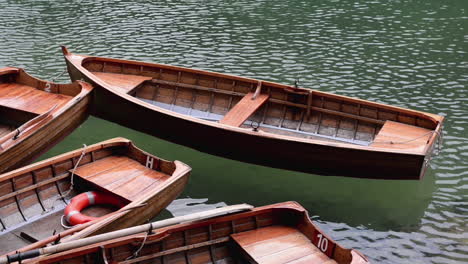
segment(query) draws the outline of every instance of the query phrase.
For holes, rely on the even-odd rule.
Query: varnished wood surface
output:
[[[91,190],[105,191],[113,193],[126,201],[127,205],[119,211],[108,215],[109,208],[99,206],[86,209],[85,214],[103,217],[91,225],[76,230],[74,234],[67,234],[62,240],[69,240],[79,237],[84,237],[97,231],[110,231],[136,224],[140,224],[159,213],[168,204],[180,194],[187,183],[190,171],[190,167],[178,161],[171,162],[159,158],[139,149],[126,139],[119,138],[106,141],[67,153],[0,175],[0,255],[25,246],[23,240],[18,237],[21,232],[26,232],[40,240],[46,240],[51,234],[52,226],[58,226],[55,231],[60,232],[64,230],[60,224],[60,218],[63,214],[63,210],[71,198],[79,193]],[[74,186],[71,190],[71,175],[77,165],[74,177]],[[43,228],[43,232],[32,232],[34,227]],[[153,159],[153,166],[146,164],[147,159]],[[39,242],[29,249],[45,245]]]
[[[287,202],[279,204],[256,208],[251,211],[233,214],[195,222],[176,225],[156,230],[151,234],[137,234],[71,250],[36,259],[37,263],[86,263],[100,261],[105,261],[109,263],[141,263],[176,264],[241,263],[334,263],[347,264],[368,263],[367,259],[356,251],[344,248],[337,244],[331,256],[327,256],[318,249],[312,241],[313,237],[319,230],[310,220],[306,211],[298,203]],[[132,256],[138,248],[142,248],[139,254]],[[256,257],[256,254],[262,255],[254,260],[252,256]],[[327,236],[331,244],[335,242]],[[246,251],[253,255],[246,255]]]
[[[96,88],[94,100],[94,115],[167,140],[213,154],[251,163],[292,170],[319,174],[384,179],[421,179],[427,167],[425,160],[432,154],[432,149],[442,128],[443,117],[435,115],[322,92],[299,88],[263,81],[259,90],[259,96],[264,94],[269,96],[265,103],[261,106],[239,127],[243,114],[233,116],[241,117],[234,126],[223,124],[221,120],[241,102],[245,95],[257,91],[259,80],[167,65],[75,55],[64,50],[69,72],[72,79],[83,79],[93,84]],[[419,148],[372,144],[387,120],[435,131],[423,147]],[[133,76],[145,77],[135,82],[135,87],[125,93],[106,82],[108,74],[128,75],[130,80]],[[261,125],[256,132],[251,126],[257,122]],[[251,112],[245,107],[247,116]],[[402,130],[402,137],[407,137]]]
[[[57,94],[46,92],[30,86],[18,84],[4,83],[6,84],[0,84],[0,105],[12,108],[30,112],[38,114],[41,114],[49,110],[51,107],[56,106],[60,108],[74,97],[66,95],[61,94]]]
[[[253,100],[254,93],[247,93],[219,122],[225,124],[238,127],[242,125],[245,121],[257,111],[259,107],[263,105],[268,99],[270,95],[264,94],[260,94]]]
[[[386,122],[377,135],[372,145],[378,147],[398,149],[415,149],[423,152],[429,140],[434,132],[432,130],[391,121],[386,121]],[[404,144],[400,143],[404,142]]]
[[[303,234],[297,229],[293,227],[283,226],[278,225],[231,235],[234,240],[243,249],[258,263],[284,264],[287,263],[327,263],[332,264],[337,262],[327,256],[322,252]]]
[[[81,82],[76,82],[72,84],[56,84],[34,78],[27,74],[22,69],[8,68],[0,71],[0,114],[7,123],[1,125],[0,134],[0,172],[4,172],[28,163],[52,147],[79,125],[88,117],[92,87],[88,84]],[[6,131],[3,127],[8,127]],[[5,133],[9,129],[9,133]]]
[[[0,138],[8,134],[13,131],[15,130],[14,126],[2,124],[0,124]]]
[[[141,83],[146,80],[150,80],[152,78],[150,77],[124,74],[120,74],[103,72],[93,72],[93,74],[102,79],[111,86],[121,90],[121,92],[127,92],[134,88]]]
[[[138,162],[125,156],[110,156],[93,163],[81,167],[75,171],[75,174],[108,190],[130,201],[132,201],[161,184],[171,176],[148,168]]]

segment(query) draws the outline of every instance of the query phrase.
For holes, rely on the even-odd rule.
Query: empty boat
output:
[[[100,117],[146,133],[209,153],[251,163],[292,170],[311,173],[380,179],[421,179],[425,172],[437,141],[441,134],[443,120],[442,116],[367,101],[323,92],[270,82],[199,70],[167,65],[71,54],[64,46],[63,51],[71,80],[84,80],[95,86],[94,114]]]
[[[29,163],[52,147],[82,123],[89,116],[89,105],[91,101],[92,86],[83,82],[77,82],[70,84],[58,84],[37,79],[29,75],[22,69],[9,67],[0,69],[0,173],[20,167]]]

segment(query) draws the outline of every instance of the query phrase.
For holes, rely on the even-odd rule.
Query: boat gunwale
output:
[[[347,101],[355,103],[369,105],[367,106],[382,108],[393,111],[399,111],[403,113],[413,114],[428,119],[436,125],[443,120],[443,116],[433,114],[421,111],[408,109],[406,108],[379,103],[357,98],[316,90],[308,88],[302,88],[270,81],[262,80],[246,77],[239,76],[227,73],[221,73],[195,68],[190,68],[166,64],[149,62],[113,58],[83,55],[70,53],[70,55],[83,57],[81,64],[82,68],[84,63],[90,60],[101,60],[119,63],[125,63],[134,65],[165,68],[170,70],[183,71],[198,74],[204,74],[213,77],[229,78],[238,81],[242,81],[257,85],[261,81],[262,85],[266,85],[285,90],[291,93],[298,92],[308,93],[311,91],[315,94],[333,99],[340,98],[346,99]],[[66,57],[69,54],[65,54]]]
[[[353,263],[354,254],[351,253],[355,251],[360,258],[356,261],[362,260],[366,263],[369,263],[367,257],[357,250],[352,248],[348,248],[344,247],[332,238],[312,221],[307,210],[298,203],[294,201],[288,201],[275,204],[257,207],[251,209],[246,211],[213,218],[203,219],[192,222],[181,223],[152,230],[152,234],[145,233],[141,233],[130,235],[69,250],[49,256],[39,257],[36,263],[51,263],[63,260],[63,256],[68,256],[72,258],[99,251],[101,247],[106,249],[110,249],[129,244],[140,244],[143,239],[145,243],[150,244],[161,241],[174,233],[181,232],[185,232],[190,230],[213,225],[247,218],[262,214],[275,214],[275,213],[287,215],[292,212],[298,214],[298,221],[295,226],[297,229],[309,239],[311,244],[313,244],[312,238],[303,232],[299,226],[304,225],[307,230],[315,229],[319,233],[331,242],[335,244],[336,248],[334,250],[333,255],[330,259],[335,260],[333,257],[337,248],[347,254],[350,261],[349,263]],[[230,233],[227,237],[231,237]]]
[[[77,237],[87,236],[88,232],[111,225],[114,221],[120,219],[137,208],[142,207],[146,201],[152,199],[178,181],[189,177],[192,168],[179,160],[169,161],[161,158],[145,151],[137,147],[131,140],[121,137],[117,137],[93,144],[84,148],[76,149],[29,165],[0,175],[0,183],[2,183],[35,171],[79,157],[83,153],[87,154],[101,150],[116,147],[124,147],[130,149],[146,156],[150,156],[164,162],[172,163],[175,167],[171,174],[165,174],[170,176],[165,180],[150,190],[129,203],[119,210],[104,216],[98,218],[86,224],[73,227],[77,231],[63,238],[62,241],[66,241],[71,240]],[[39,245],[49,238],[45,238],[34,243],[18,249],[22,251],[32,249]],[[61,181],[71,176],[70,172],[68,175],[50,178],[46,185]],[[34,189],[41,187],[37,185]],[[152,170],[157,170],[157,168],[152,168]],[[39,181],[38,184],[44,181]],[[13,253],[11,252],[2,255]],[[27,186],[22,188],[28,188]],[[7,192],[5,195],[9,195]],[[21,191],[22,189],[16,190]]]
[[[41,123],[28,127],[28,129],[18,134],[17,129],[16,129],[0,138],[1,143],[2,145],[13,139],[15,141],[4,147],[0,146],[0,154],[19,144],[47,128],[57,118],[77,105],[93,91],[93,86],[88,83],[81,81],[75,81],[71,83],[66,83],[64,84],[46,81],[35,77],[31,75],[21,68],[11,67],[8,67],[0,69],[0,76],[11,75],[15,75],[19,76],[22,75],[29,80],[38,82],[36,86],[31,88],[42,90],[37,87],[39,86],[48,84],[65,87],[79,87],[79,92],[74,95],[64,104],[58,107],[51,106],[51,109],[46,118],[48,119],[41,122]],[[55,94],[66,95],[59,91]],[[16,110],[18,109],[7,106],[6,105],[5,107]],[[29,121],[35,120],[33,118]],[[20,135],[15,139],[14,137]],[[39,114],[36,118],[40,116]],[[20,109],[18,110],[25,111]]]
[[[421,150],[408,149],[396,149],[377,147],[364,146],[348,143],[342,143],[326,141],[314,139],[308,139],[259,131],[255,132],[249,129],[208,121],[194,117],[185,115],[150,104],[126,93],[119,92],[100,78],[99,78],[83,66],[84,62],[91,60],[101,60],[122,63],[128,63],[136,65],[164,67],[171,69],[183,70],[195,73],[210,73],[214,76],[224,77],[226,76],[235,78],[244,81],[252,81],[257,80],[248,78],[212,72],[156,63],[142,62],[93,56],[79,55],[71,53],[64,47],[62,47],[65,59],[74,65],[78,69],[88,78],[100,86],[115,94],[141,106],[170,116],[216,128],[249,135],[263,137],[278,140],[291,141],[299,143],[314,144],[323,146],[343,149],[343,148],[362,151],[386,153],[415,156],[426,156],[428,147],[432,146],[436,138],[434,136],[431,141],[427,143],[425,148]],[[443,122],[444,116],[436,116],[440,119],[435,121],[431,114],[423,112],[385,105],[368,101],[324,92],[320,92],[313,90],[313,93],[321,94],[334,98],[339,97],[348,98],[356,101],[374,104],[378,106],[383,106],[395,109],[422,115],[439,125]],[[288,88],[288,86],[272,82],[265,81],[264,83],[275,86],[278,88]],[[309,91],[309,89],[292,87],[292,89],[296,89],[300,91]]]

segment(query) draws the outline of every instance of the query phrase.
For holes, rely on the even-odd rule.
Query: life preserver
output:
[[[112,205],[119,208],[125,207],[126,203],[117,197],[117,196],[105,193],[93,191],[89,191],[80,194],[72,198],[70,202],[65,209],[64,216],[67,222],[73,225],[82,224],[98,218],[96,217],[88,216],[81,213],[83,209],[91,205],[102,204]]]

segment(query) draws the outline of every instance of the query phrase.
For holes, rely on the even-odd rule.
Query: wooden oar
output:
[[[36,242],[26,246],[18,250],[10,252],[4,255],[9,255],[14,254],[20,252],[24,252],[38,248],[43,247],[50,243],[62,240],[60,239],[65,239],[69,236],[82,230],[104,219],[117,214],[135,209],[141,207],[146,206],[146,204],[137,204],[139,205],[129,207],[125,207],[114,212],[105,215],[86,223],[75,226],[69,229]]]
[[[37,257],[43,255],[56,253],[101,242],[126,236],[136,234],[163,227],[176,224],[195,221],[215,217],[240,211],[248,210],[253,208],[253,206],[246,204],[239,204],[205,211],[178,217],[171,218],[142,225],[128,228],[107,233],[85,238],[37,249],[32,250],[16,254],[0,257],[0,264],[5,264],[23,260]]]

